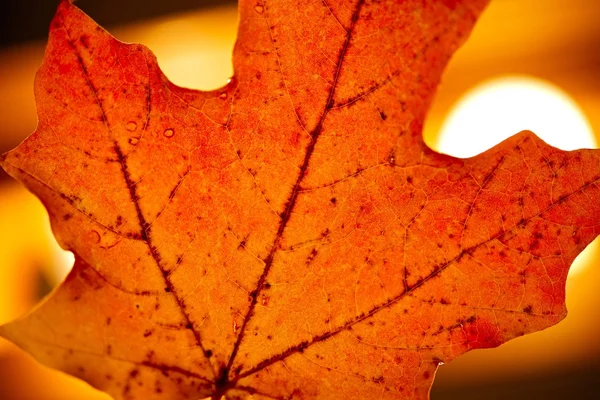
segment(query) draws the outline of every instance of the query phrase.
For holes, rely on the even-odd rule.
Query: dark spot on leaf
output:
[[[306,348],[308,347],[308,342],[306,341],[302,341],[297,347],[298,352],[303,353]]]

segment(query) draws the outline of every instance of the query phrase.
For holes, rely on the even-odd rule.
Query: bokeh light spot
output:
[[[442,126],[437,145],[438,151],[458,157],[470,157],[481,153],[520,131],[530,130],[552,146],[565,150],[572,150],[580,148],[596,148],[597,144],[592,130],[584,114],[573,100],[561,89],[545,81],[527,76],[507,76],[490,80],[477,86],[465,94],[452,109]]]

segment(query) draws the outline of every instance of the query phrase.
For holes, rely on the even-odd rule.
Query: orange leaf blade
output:
[[[37,195],[46,204],[58,242],[76,254],[76,265],[67,279],[48,299],[26,317],[0,328],[0,332],[44,363],[81,378],[118,399],[258,398],[381,399],[427,398],[438,365],[472,349],[495,347],[515,337],[553,325],[565,317],[564,288],[570,262],[600,233],[600,156],[594,149],[566,152],[550,147],[530,132],[520,133],[479,156],[463,160],[437,154],[426,147],[421,137],[424,118],[448,59],[466,37],[487,1],[263,1],[240,1],[240,32],[234,55],[235,77],[220,91],[202,92],[176,87],[162,74],[152,53],[142,45],[120,43],[74,6],[63,0],[53,21],[46,56],[35,81],[39,126],[31,138],[1,158],[2,167]]]

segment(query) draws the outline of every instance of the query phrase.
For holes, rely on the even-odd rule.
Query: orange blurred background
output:
[[[468,42],[452,60],[429,116],[425,131],[425,141],[436,149],[439,133],[450,110],[466,92],[491,79],[508,75],[531,76],[559,87],[576,103],[600,142],[600,1],[580,0],[492,0]],[[600,308],[600,251],[595,250],[580,264],[578,274],[570,274],[567,286],[568,318],[551,329],[515,340],[496,349],[472,352],[440,368],[431,399],[528,399],[599,398],[597,386],[600,382],[600,322],[597,312]],[[200,89],[210,89],[222,86],[232,73],[230,58],[236,32],[236,7],[231,3],[171,13],[178,1],[172,0],[172,8],[165,6],[164,14],[141,21],[123,22],[108,29],[120,40],[145,43],[155,52],[166,75],[177,84]],[[52,238],[47,217],[41,204],[35,198],[6,176],[0,175],[0,324],[20,316],[32,307],[60,281],[70,266],[71,258],[57,248]],[[34,75],[43,55],[44,39],[0,47],[0,154],[15,146],[35,129],[36,118],[32,87]],[[67,376],[40,366],[9,343],[0,340],[0,400],[68,400],[73,399],[108,400],[106,396]],[[89,2],[77,3],[95,17]],[[106,2],[114,6],[113,14],[121,12],[116,2]]]

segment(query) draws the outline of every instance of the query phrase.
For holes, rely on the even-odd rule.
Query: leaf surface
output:
[[[235,77],[222,90],[203,92],[176,87],[162,74],[152,53],[142,45],[120,43],[69,2],[63,0],[51,25],[48,49],[34,84],[40,125],[30,138],[0,159],[3,168],[45,202],[59,243],[76,254],[75,266],[65,282],[30,315],[0,328],[0,332],[46,364],[83,379],[117,399],[246,399],[426,399],[438,365],[472,349],[495,347],[515,337],[551,326],[565,317],[565,281],[572,259],[599,234],[600,200],[600,157],[596,150],[563,151],[550,147],[530,132],[522,132],[481,155],[463,160],[435,153],[422,142],[423,121],[448,58],[467,37],[486,0],[405,1],[241,0],[239,37],[234,54]]]

